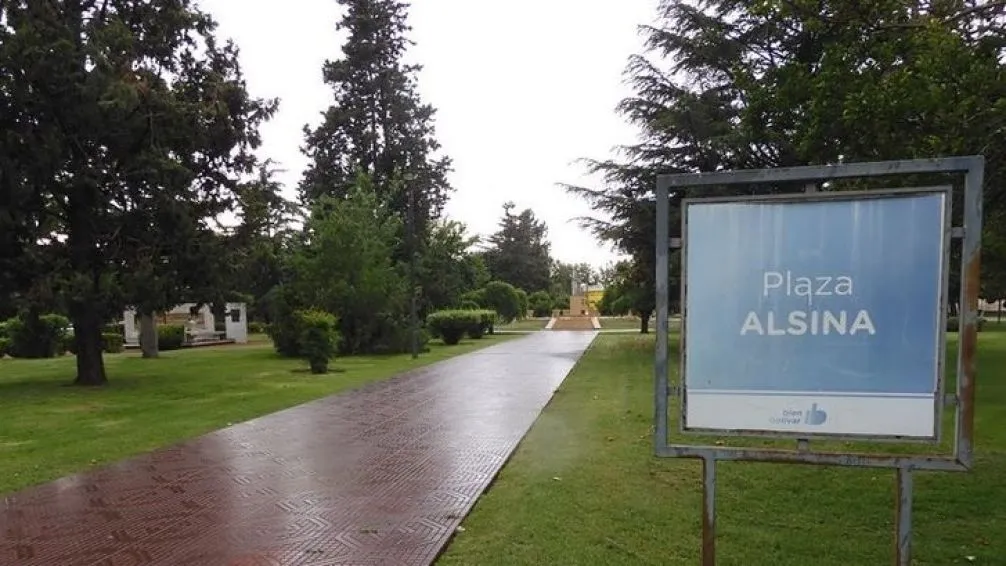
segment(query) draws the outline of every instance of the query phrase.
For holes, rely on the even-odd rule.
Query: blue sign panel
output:
[[[684,429],[934,439],[943,343],[942,298],[947,202],[945,190],[815,200],[685,201],[685,264]]]

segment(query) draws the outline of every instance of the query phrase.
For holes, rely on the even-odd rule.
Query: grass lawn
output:
[[[652,457],[652,335],[600,335],[540,417],[488,493],[481,499],[437,564],[441,566],[468,564],[633,565],[698,564],[700,551],[701,463],[691,460],[665,460]],[[833,566],[888,564],[892,561],[895,484],[894,471],[735,462],[718,464],[718,565]],[[976,469],[969,474],[921,472],[915,473],[914,565],[1006,564],[1006,333],[993,331],[980,334],[976,453]]]
[[[602,330],[638,330],[640,327],[640,321],[639,317],[628,316],[624,317],[599,317],[599,322]],[[653,320],[651,320],[650,324],[652,329]]]
[[[639,330],[640,326],[640,318],[633,316],[627,316],[623,317],[599,317],[598,319],[602,330]],[[673,332],[680,328],[680,317],[672,316],[669,320],[669,327]],[[655,316],[650,318],[649,325],[650,332],[655,332]]]
[[[522,320],[514,321],[509,324],[496,326],[496,329],[510,331],[536,331],[544,329],[550,319],[547,318],[530,318]]]
[[[492,336],[450,347],[431,341],[431,350],[414,362],[410,356],[356,357],[340,358],[332,362],[333,373],[316,377],[306,372],[306,362],[279,358],[268,341],[258,337],[249,345],[206,348],[166,352],[160,359],[142,360],[137,352],[105,356],[110,385],[106,388],[88,389],[62,386],[73,380],[74,358],[68,357],[46,360],[0,360],[0,494],[161,447],[226,426],[395,375],[403,371],[497,343],[508,337]]]

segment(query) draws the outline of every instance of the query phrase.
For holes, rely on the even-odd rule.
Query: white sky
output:
[[[472,233],[485,235],[495,231],[505,201],[513,200],[519,209],[530,208],[548,224],[553,256],[563,261],[603,265],[617,256],[576,225],[572,218],[593,213],[586,204],[564,193],[556,183],[593,184],[576,158],[608,158],[614,146],[634,141],[635,131],[613,112],[619,100],[631,93],[622,76],[629,55],[639,52],[643,43],[636,26],[653,21],[658,0],[416,0],[410,11],[411,37],[416,43],[408,59],[425,67],[418,77],[420,97],[437,108],[436,135],[455,165],[450,180],[456,190],[447,207],[447,216],[465,222]],[[320,80],[323,60],[340,58],[343,36],[334,31],[341,12],[336,0],[285,0],[282,10],[274,0],[200,0],[199,4],[220,23],[219,36],[233,39],[241,50],[241,62],[253,96],[281,98],[279,114],[262,128],[264,143],[259,155],[276,160],[287,171],[280,177],[292,199],[306,162],[299,149],[303,142],[302,126],[320,122],[320,113],[332,103],[331,91]]]

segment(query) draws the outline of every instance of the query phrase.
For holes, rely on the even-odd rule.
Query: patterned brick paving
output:
[[[131,566],[135,565],[312,566],[425,565],[431,563],[597,333],[553,333],[541,332],[355,390],[269,415],[111,466],[7,495],[0,507],[0,564],[7,566]]]

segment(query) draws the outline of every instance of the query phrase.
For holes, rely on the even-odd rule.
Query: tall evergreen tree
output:
[[[449,220],[442,220],[431,224],[420,267],[424,298],[420,311],[449,308],[458,306],[464,293],[481,287],[488,282],[488,273],[481,261],[470,251],[479,241],[478,237],[468,235],[466,226],[460,222]]]
[[[283,258],[290,253],[295,236],[294,223],[304,216],[303,212],[292,202],[283,197],[281,184],[274,178],[277,171],[270,160],[259,166],[256,178],[238,186],[236,202],[241,221],[224,239],[228,249],[227,262],[231,267],[225,275],[228,281],[222,286],[230,290],[249,304],[249,318],[257,320],[268,319],[268,305],[271,290],[282,282]]]
[[[548,290],[550,281],[550,245],[547,238],[547,227],[543,221],[538,220],[531,209],[526,209],[517,214],[513,213],[516,205],[512,201],[504,204],[504,213],[499,224],[500,229],[489,238],[489,246],[484,257],[492,278],[509,283],[519,289],[529,292]]]
[[[647,294],[651,297],[655,234],[653,192],[656,175],[662,173],[929,157],[978,153],[987,156],[986,204],[999,207],[1006,197],[1001,187],[1006,168],[1004,128],[1006,124],[1006,77],[1003,60],[1006,31],[1003,3],[975,1],[884,0],[866,3],[850,0],[790,0],[685,2],[662,0],[658,25],[645,27],[647,54],[631,57],[627,73],[636,93],[619,104],[618,111],[641,130],[640,143],[623,148],[617,159],[587,162],[590,169],[604,177],[602,188],[566,187],[589,201],[609,219],[584,218],[584,224],[631,256]],[[799,186],[735,187],[731,191],[793,191]],[[672,208],[671,235],[679,233],[678,208]]]
[[[152,279],[201,274],[189,266],[207,262],[206,248],[194,244],[207,234],[207,221],[228,208],[237,176],[248,171],[254,160],[249,150],[258,144],[257,126],[275,110],[275,103],[251,98],[246,91],[233,45],[215,40],[213,19],[196,9],[192,0],[52,0],[9,0],[0,4],[0,135],[0,227],[7,264],[22,269],[17,276],[4,278],[0,283],[23,296],[32,290],[32,281],[42,281],[63,300],[72,319],[77,345],[77,385],[99,385],[106,382],[100,331],[106,321],[120,315],[127,301],[123,280],[139,257],[149,262]]]
[[[347,10],[335,29],[348,33],[342,59],[326,62],[323,68],[324,81],[333,89],[334,103],[324,114],[324,121],[315,129],[305,128],[306,142],[304,152],[311,159],[300,188],[304,203],[314,203],[322,196],[344,197],[351,193],[358,173],[363,172],[371,179],[380,199],[388,204],[390,211],[403,219],[408,214],[412,192],[417,231],[422,234],[428,221],[439,217],[451,190],[446,177],[450,169],[450,159],[436,155],[440,147],[435,138],[433,122],[435,111],[430,105],[422,103],[416,91],[416,75],[421,66],[404,64],[402,60],[408,46],[407,4],[396,0],[337,0]]]

